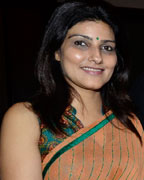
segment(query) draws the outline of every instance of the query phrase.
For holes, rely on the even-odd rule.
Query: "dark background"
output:
[[[55,5],[49,5],[44,7],[34,8],[1,8],[0,11],[0,75],[0,116],[2,116],[6,109],[14,103],[19,101],[23,101],[34,94],[38,87],[37,81],[34,76],[34,67],[37,56],[42,40],[45,29],[48,19],[51,13],[57,4],[55,1]],[[126,33],[126,37],[125,44],[127,48],[128,56],[132,64],[130,84],[144,71],[143,66],[144,57],[143,59],[144,49],[144,9],[129,8],[121,7],[117,7],[115,13],[116,17],[117,15],[123,24],[123,27]]]

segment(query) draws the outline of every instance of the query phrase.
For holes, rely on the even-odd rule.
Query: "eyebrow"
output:
[[[103,43],[109,43],[107,42],[116,43],[116,41],[114,40],[102,40]]]
[[[80,36],[89,40],[94,40],[92,38],[86,35],[78,34],[73,34],[69,36],[68,39],[69,39],[75,36]]]
[[[68,39],[69,39],[75,36],[79,36],[87,39],[92,41],[94,39],[86,35],[78,34],[73,34],[69,36]],[[115,40],[100,40],[104,43],[112,42],[110,43],[116,43]]]

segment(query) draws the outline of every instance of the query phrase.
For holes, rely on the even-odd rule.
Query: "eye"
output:
[[[100,48],[103,50],[108,51],[111,52],[109,51],[114,51],[116,49],[114,47],[107,45],[105,45]]]
[[[77,46],[85,47],[83,46],[89,46],[85,43],[87,42],[82,41],[78,41],[78,40],[73,43]]]

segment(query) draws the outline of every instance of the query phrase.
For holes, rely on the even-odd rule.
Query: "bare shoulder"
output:
[[[1,137],[0,135],[1,141],[0,151],[1,161],[1,169],[2,179],[13,180],[19,180],[19,179],[23,180],[27,179],[32,180],[38,180],[42,179],[41,166],[41,158],[38,146],[38,142],[40,137],[40,129],[39,125],[38,118],[34,112],[33,112],[30,104],[28,103],[17,103],[8,109],[4,116],[1,129]]]
[[[30,116],[31,117],[35,117],[36,119],[36,116],[32,110],[31,105],[30,103],[26,102],[19,102],[21,103],[17,103],[11,106],[6,113],[5,112],[4,118],[9,118],[9,116],[11,117],[15,116],[13,117],[20,117],[18,116],[26,117]]]
[[[8,132],[15,131],[15,132],[20,131],[20,133],[25,132],[30,133],[32,131],[34,136],[38,136],[37,139],[39,136],[40,132],[39,127],[38,118],[36,114],[32,111],[31,104],[27,102],[20,102],[22,103],[17,103],[10,107],[6,113],[5,114],[3,118],[2,125],[2,133]]]

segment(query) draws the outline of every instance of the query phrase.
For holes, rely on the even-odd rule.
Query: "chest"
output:
[[[143,159],[142,151],[139,143],[137,139],[133,134],[126,131],[122,131],[111,126],[108,126],[103,128],[99,131],[73,147],[63,153],[53,162],[48,171],[47,176],[50,179],[54,180],[61,179],[66,180],[70,179],[73,180],[80,179],[85,180],[92,179],[90,180],[101,179],[131,179],[135,179],[139,177],[141,171]]]

